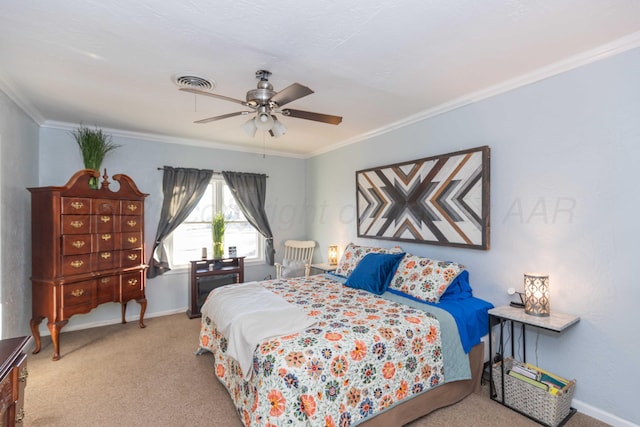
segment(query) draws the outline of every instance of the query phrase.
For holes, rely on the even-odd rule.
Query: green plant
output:
[[[225,229],[225,221],[224,216],[221,212],[217,212],[214,216],[212,222],[213,245],[214,259],[218,259],[223,257],[224,253],[224,248],[223,244]]]
[[[96,127],[95,130],[82,126],[71,132],[79,146],[82,156],[85,168],[100,171],[100,167],[105,157],[111,151],[121,146],[111,142],[111,136],[106,134],[100,129]]]

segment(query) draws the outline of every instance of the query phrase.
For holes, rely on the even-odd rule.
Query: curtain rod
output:
[[[220,171],[211,171],[215,174],[222,174],[222,172]],[[157,170],[163,170],[166,168],[164,167],[158,167]],[[264,175],[268,178],[270,177],[268,175]]]

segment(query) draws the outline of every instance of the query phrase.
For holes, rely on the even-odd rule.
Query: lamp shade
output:
[[[550,306],[549,299],[550,295],[549,288],[549,277],[547,274],[535,273],[524,273],[525,305],[525,313],[536,316],[549,316],[550,312]]]
[[[328,248],[328,263],[331,265],[336,265],[338,261],[338,249],[337,245],[329,245]]]
[[[259,130],[266,131],[271,130],[274,124],[274,120],[268,109],[263,106],[258,109],[258,113],[254,119],[255,125]]]

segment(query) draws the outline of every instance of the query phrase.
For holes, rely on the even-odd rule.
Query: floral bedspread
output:
[[[234,359],[225,355],[226,340],[207,316],[203,313],[199,347],[213,352],[215,360],[215,374],[227,388],[245,426],[281,426],[285,425],[346,426],[355,425],[401,400],[406,399],[444,382],[444,373],[440,327],[436,318],[422,311],[384,299],[364,291],[349,288],[324,276],[260,282],[263,286],[307,311],[308,315],[317,319],[316,326],[299,333],[266,340],[259,345],[254,356],[252,377],[247,381],[243,380],[240,369]]]

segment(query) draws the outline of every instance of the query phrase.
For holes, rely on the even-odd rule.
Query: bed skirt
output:
[[[444,384],[432,390],[426,392],[381,413],[372,418],[361,423],[357,426],[373,427],[402,426],[438,409],[458,402],[473,392],[480,392],[484,362],[484,342],[480,343],[473,347],[469,354],[472,378],[468,380],[462,380]]]

